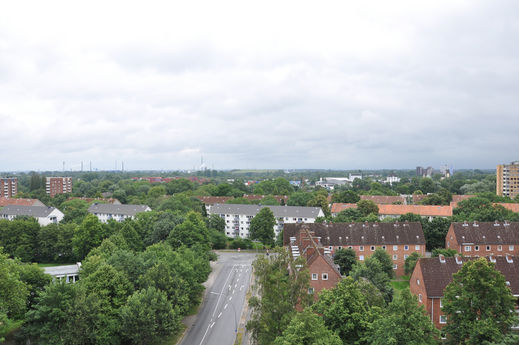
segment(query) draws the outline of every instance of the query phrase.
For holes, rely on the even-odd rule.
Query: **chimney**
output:
[[[440,263],[444,263],[446,262],[445,260],[445,256],[443,254],[439,254],[439,259]]]
[[[457,264],[460,265],[464,264],[463,263],[461,257],[459,255],[455,255],[455,259]]]
[[[512,256],[511,256],[508,254],[506,254],[506,261],[509,263],[513,263],[513,259]]]

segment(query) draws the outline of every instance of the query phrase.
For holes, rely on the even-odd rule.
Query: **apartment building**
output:
[[[283,241],[284,246],[289,246],[291,242],[291,238],[296,236],[302,229],[306,229],[315,235],[319,244],[328,249],[332,256],[339,249],[350,248],[354,250],[359,261],[363,261],[374,253],[377,248],[382,248],[389,254],[392,259],[396,276],[400,276],[404,275],[404,268],[405,260],[411,253],[416,252],[422,256],[425,256],[425,238],[420,222],[366,223],[339,223],[317,224],[284,224]]]
[[[88,208],[88,212],[96,216],[101,222],[106,223],[110,220],[114,220],[118,222],[121,222],[128,218],[134,219],[137,214],[143,212],[147,212],[152,211],[150,207],[146,205],[137,205],[115,204],[104,204],[94,203]]]
[[[57,208],[44,206],[31,206],[13,205],[9,205],[4,207],[0,210],[0,219],[14,220],[16,217],[26,216],[35,218],[41,226],[45,226],[54,223],[58,223],[64,218],[64,214],[59,210]]]
[[[454,249],[466,257],[475,256],[488,256],[519,255],[519,222],[475,222],[460,222],[452,223],[446,236],[445,244],[446,248]]]
[[[17,194],[18,180],[17,178],[0,178],[0,197],[7,198],[11,198],[15,196]]]
[[[301,256],[305,258],[310,275],[310,285],[308,293],[313,294],[316,299],[319,292],[324,289],[331,289],[337,285],[342,278],[338,267],[333,261],[330,250],[322,246],[318,237],[316,237],[314,232],[310,231],[303,226],[294,236],[289,238],[290,252],[293,258],[296,259]]]
[[[317,217],[325,217],[321,208],[317,207],[285,206],[257,205],[235,204],[214,204],[208,212],[208,214],[217,214],[225,220],[226,224],[225,231],[227,236],[234,237],[248,238],[249,234],[250,222],[255,215],[263,208],[269,208],[273,213],[276,220],[274,227],[275,236],[277,236],[285,224],[298,223],[314,223]]]
[[[46,193],[53,197],[58,194],[72,193],[72,177],[46,177]]]
[[[417,296],[419,303],[425,307],[425,309],[436,327],[440,329],[447,323],[447,319],[441,309],[443,307],[442,300],[446,286],[453,280],[452,275],[458,272],[466,261],[477,259],[474,257],[445,257],[441,254],[439,257],[431,258],[420,258],[417,263],[410,279],[410,292]],[[505,256],[490,256],[486,259],[495,264],[495,268],[503,274],[508,285],[515,297],[519,297],[519,258],[507,255]]]
[[[496,194],[499,196],[507,196],[513,199],[519,194],[519,161],[515,161],[508,164],[497,165],[496,174]]]

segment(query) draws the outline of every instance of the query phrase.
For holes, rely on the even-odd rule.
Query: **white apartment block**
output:
[[[255,215],[263,208],[267,207],[273,212],[276,222],[274,229],[276,237],[282,229],[284,224],[293,223],[314,223],[317,217],[325,217],[321,208],[317,207],[285,206],[256,205],[236,204],[215,204],[210,209],[209,214],[216,214],[225,220],[226,225],[225,230],[226,235],[230,237],[235,237],[248,238],[249,234],[250,222]]]
[[[58,223],[64,218],[64,214],[59,210],[53,207],[41,206],[30,206],[12,205],[8,205],[1,209],[0,214],[0,219],[14,220],[15,218],[23,216],[33,217],[37,219],[38,223],[42,226],[45,226],[54,223]]]
[[[118,204],[120,205],[112,204],[104,204],[94,203],[89,207],[88,212],[95,215],[102,223],[106,223],[112,219],[118,222],[121,222],[128,218],[134,219],[137,213],[152,211],[150,207],[146,205],[130,205]]]

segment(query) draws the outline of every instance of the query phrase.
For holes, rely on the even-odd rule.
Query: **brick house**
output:
[[[372,201],[376,204],[402,204],[402,205],[406,204],[406,198],[402,196],[391,196],[371,195],[360,195],[360,199],[363,200],[367,200]]]
[[[519,255],[519,222],[462,222],[452,223],[446,236],[445,247],[456,250],[464,256],[488,256],[493,255],[498,256],[507,255]]]
[[[290,238],[295,236],[303,228],[308,230],[313,233],[323,247],[328,249],[332,257],[336,250],[340,249],[351,248],[355,251],[358,260],[362,261],[372,255],[377,248],[381,248],[387,251],[393,262],[393,266],[396,276],[401,276],[405,274],[404,268],[405,260],[411,253],[416,252],[422,256],[425,256],[425,240],[421,224],[419,222],[367,223],[340,223],[318,224],[284,224],[283,242],[284,246],[290,245]]]
[[[452,280],[452,275],[457,272],[465,262],[476,259],[476,257],[445,257],[441,254],[439,257],[431,258],[420,258],[417,263],[410,279],[410,289],[411,293],[417,296],[419,304],[423,304],[429,316],[437,328],[440,329],[446,324],[447,320],[441,310],[443,294],[446,287]],[[503,274],[507,283],[515,297],[519,297],[519,257],[505,256],[490,256],[486,258],[495,264],[495,268]]]
[[[46,193],[53,197],[58,194],[72,193],[72,177],[46,177]]]
[[[388,204],[377,204],[379,211],[378,213],[379,219],[387,218],[397,218],[408,213],[411,213],[419,215],[423,218],[431,220],[436,217],[448,217],[452,216],[452,206],[423,205],[410,205]],[[335,216],[342,211],[349,208],[357,208],[357,205],[352,203],[332,203],[331,214]]]
[[[290,251],[293,258],[303,256],[306,260],[310,275],[310,287],[308,292],[314,294],[314,298],[317,298],[319,292],[324,289],[330,289],[336,286],[341,279],[341,275],[338,267],[334,263],[329,250],[320,245],[319,240],[314,233],[306,228],[301,228],[295,235],[290,238]]]

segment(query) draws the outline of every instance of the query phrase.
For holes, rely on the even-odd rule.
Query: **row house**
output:
[[[379,211],[379,219],[388,218],[397,218],[408,213],[419,214],[422,218],[426,218],[430,220],[437,217],[448,217],[452,216],[452,207],[448,206],[426,205],[411,205],[389,204],[377,204]],[[357,208],[357,205],[352,203],[333,203],[331,210],[332,215],[336,215],[342,211],[349,208]]]
[[[238,204],[214,204],[208,212],[208,214],[216,214],[225,220],[226,225],[225,230],[226,235],[230,237],[235,237],[248,238],[249,234],[250,222],[255,215],[263,208],[268,208],[273,212],[276,222],[273,229],[276,237],[286,224],[299,223],[314,223],[316,218],[325,216],[321,208],[317,207],[285,206],[258,205]]]
[[[313,294],[316,299],[319,293],[324,289],[331,289],[335,287],[342,278],[338,267],[334,262],[329,250],[321,245],[318,237],[316,237],[314,232],[310,231],[303,226],[293,237],[290,237],[290,244],[289,242],[291,256],[295,259],[301,256],[305,258],[310,275],[309,289],[308,293]]]
[[[406,198],[403,196],[392,196],[370,195],[360,195],[360,200],[368,200],[373,202],[376,204],[406,204]]]
[[[72,177],[46,177],[46,193],[53,197],[58,194],[72,193]]]
[[[339,223],[317,224],[285,224],[283,235],[283,240],[284,246],[290,245],[290,238],[295,236],[303,228],[312,232],[319,239],[319,243],[330,251],[332,256],[339,249],[350,248],[354,250],[359,261],[362,261],[371,256],[377,248],[382,248],[388,253],[392,260],[396,276],[401,276],[405,274],[404,268],[405,260],[411,253],[415,252],[422,256],[425,256],[425,239],[421,224],[417,222],[371,223],[366,222],[364,223]]]
[[[447,323],[447,317],[443,313],[441,309],[443,306],[442,300],[446,286],[453,280],[453,274],[457,273],[465,262],[476,259],[475,257],[445,257],[441,254],[439,257],[429,258],[420,258],[417,263],[410,279],[410,290],[418,299],[419,304],[423,305],[431,320],[439,330]],[[496,269],[502,273],[514,297],[519,297],[519,258],[507,255],[505,256],[490,256],[486,259],[493,263]]]
[[[121,222],[128,218],[133,219],[139,213],[152,211],[150,207],[146,205],[107,204],[94,203],[88,208],[88,212],[96,216],[102,223],[106,223],[110,220],[114,220],[118,222]]]
[[[13,177],[14,178],[0,178],[0,197],[6,198],[10,198],[14,197],[17,193],[18,183],[18,179]]]
[[[29,206],[13,205],[9,205],[4,207],[0,211],[0,219],[14,220],[18,217],[23,217],[23,216],[35,218],[41,226],[44,226],[55,223],[59,223],[64,217],[64,214],[59,210],[57,208],[44,206]]]
[[[493,255],[497,256],[508,255],[519,255],[519,222],[475,222],[458,222],[452,223],[446,236],[445,247],[455,250],[465,256],[486,256]]]
[[[0,207],[8,206],[8,205],[29,206],[47,206],[44,204],[39,200],[37,199],[19,198],[8,198],[0,197]]]

